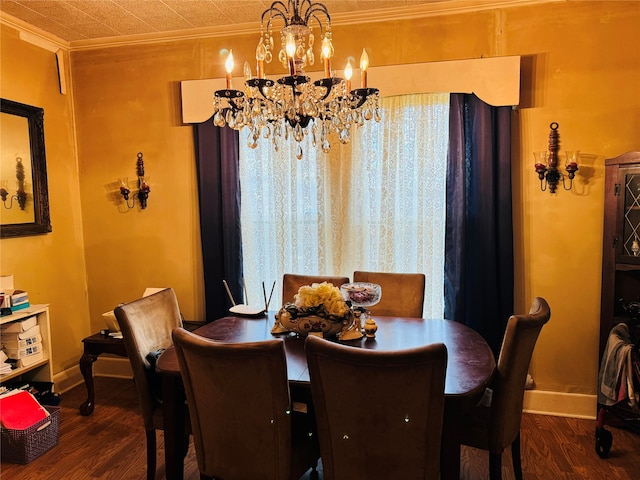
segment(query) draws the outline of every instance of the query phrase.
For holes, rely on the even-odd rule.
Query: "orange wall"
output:
[[[13,274],[16,288],[27,289],[32,304],[50,303],[50,311],[54,374],[76,365],[81,354],[81,340],[90,333],[86,269],[78,169],[71,95],[60,94],[55,54],[20,40],[15,30],[1,26],[0,97],[44,108],[44,130],[51,218],[53,230],[51,234],[0,240],[0,271],[4,274]]]
[[[546,296],[552,308],[552,319],[541,335],[531,369],[539,389],[551,391],[596,394],[601,261],[604,159],[638,148],[640,125],[640,52],[636,36],[640,18],[639,2],[598,1],[557,3],[353,26],[334,26],[335,65],[342,65],[347,56],[358,58],[363,46],[369,51],[372,66],[510,55],[522,55],[522,89],[520,106],[513,111],[513,174],[516,268],[515,298],[517,311],[526,311],[533,296]],[[78,173],[82,222],[60,217],[80,213],[80,205],[51,211],[55,238],[64,222],[84,244],[89,305],[90,326],[85,318],[78,319],[77,330],[97,330],[103,325],[99,315],[119,302],[132,300],[148,286],[174,286],[186,318],[204,320],[203,289],[192,128],[180,123],[179,81],[225,76],[219,50],[232,47],[238,65],[253,55],[258,35],[186,40],[157,44],[135,45],[71,52],[71,67],[76,120]],[[550,122],[559,122],[562,148],[583,151],[575,190],[554,195],[540,192],[533,168],[533,151],[546,149]],[[148,209],[125,211],[117,202],[116,182],[121,175],[135,176],[136,152],[144,152],[146,173],[151,187]],[[29,244],[38,240],[2,240],[4,262],[4,243]],[[51,135],[71,135],[67,129],[61,133],[47,133],[48,158]],[[66,302],[55,306],[57,317],[63,316]],[[46,255],[62,257],[62,244]],[[52,174],[65,179],[68,172],[56,173],[63,165],[56,165]],[[53,297],[57,285],[50,285],[44,296]],[[84,298],[84,289],[77,285],[73,295]],[[54,199],[60,205],[62,197],[69,192],[56,192]],[[46,110],[51,99],[37,99]],[[74,155],[63,157],[72,166]],[[277,72],[271,64],[266,73]]]

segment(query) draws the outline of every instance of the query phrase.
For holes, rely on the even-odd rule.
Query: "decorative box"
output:
[[[31,426],[23,430],[16,430],[0,427],[0,457],[3,462],[22,464],[27,464],[34,460],[58,444],[59,436],[60,407],[45,406],[50,415],[48,417],[37,422]]]

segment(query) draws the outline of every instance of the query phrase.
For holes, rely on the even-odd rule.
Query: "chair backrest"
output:
[[[171,333],[175,328],[183,326],[177,298],[173,289],[167,288],[156,293],[116,307],[114,311],[122,332],[124,342],[132,369],[146,429],[162,428],[162,415],[153,413],[159,405],[158,397],[159,391],[154,369],[147,358],[148,354],[172,345]]]
[[[231,480],[238,479],[289,479],[291,456],[291,425],[290,402],[283,340],[272,340],[261,342],[228,344],[215,342],[182,329],[177,329],[172,333],[187,399],[197,460],[200,473],[212,477]]]
[[[549,305],[544,298],[537,297],[533,300],[529,313],[520,315],[513,315],[509,318],[503,340],[492,385],[493,390],[491,402],[489,429],[489,451],[500,452],[514,441],[520,431],[525,383],[533,351],[542,327],[549,321],[551,313]]]
[[[369,308],[372,315],[393,316],[422,318],[425,290],[425,275],[421,273],[400,273],[380,272],[354,271],[354,282],[366,282],[379,284],[382,288],[382,295],[378,304]]]
[[[289,303],[287,302],[293,303],[295,294],[297,294],[300,287],[304,285],[310,285],[314,283],[320,283],[325,282],[330,283],[339,288],[342,284],[349,283],[349,278],[342,276],[326,276],[310,275],[288,274],[283,274],[282,297],[282,304]]]
[[[351,347],[312,336],[306,338],[305,345],[325,480],[367,480],[371,479],[418,480],[439,478],[441,441],[444,403],[444,392],[447,352],[445,345],[440,343],[403,351],[381,351]]]

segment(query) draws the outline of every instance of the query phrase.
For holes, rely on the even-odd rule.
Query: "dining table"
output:
[[[491,349],[479,333],[461,323],[451,320],[374,316],[378,329],[374,338],[363,337],[356,340],[340,341],[335,337],[327,339],[358,348],[391,351],[403,350],[440,342],[446,344],[448,356],[445,383],[445,405],[441,453],[441,478],[458,480],[460,469],[460,442],[456,435],[464,426],[463,414],[477,404],[491,380],[495,370],[495,359]],[[304,347],[305,337],[292,332],[271,334],[275,319],[275,311],[259,316],[227,316],[203,325],[192,332],[200,336],[221,342],[230,343],[253,342],[282,338],[285,346],[288,378],[294,401],[294,392],[308,392],[310,398],[310,380]],[[164,351],[157,360],[156,370],[162,378],[166,479],[183,479],[185,445],[184,444],[187,407],[175,348],[171,346]]]

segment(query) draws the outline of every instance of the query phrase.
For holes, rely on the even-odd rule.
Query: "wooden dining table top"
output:
[[[374,316],[378,328],[375,338],[365,338],[339,342],[353,347],[379,350],[394,351],[418,347],[439,342],[444,343],[448,352],[448,359],[445,383],[445,393],[446,397],[457,396],[472,397],[486,387],[492,377],[495,367],[494,356],[486,341],[474,330],[458,322],[450,320]],[[270,311],[267,315],[260,317],[227,316],[197,328],[194,333],[216,341],[230,343],[253,342],[282,338],[284,342],[286,355],[288,378],[291,383],[310,383],[304,347],[305,338],[292,333],[271,334],[275,313]],[[160,356],[155,368],[163,375],[180,375],[175,349],[171,346]]]

